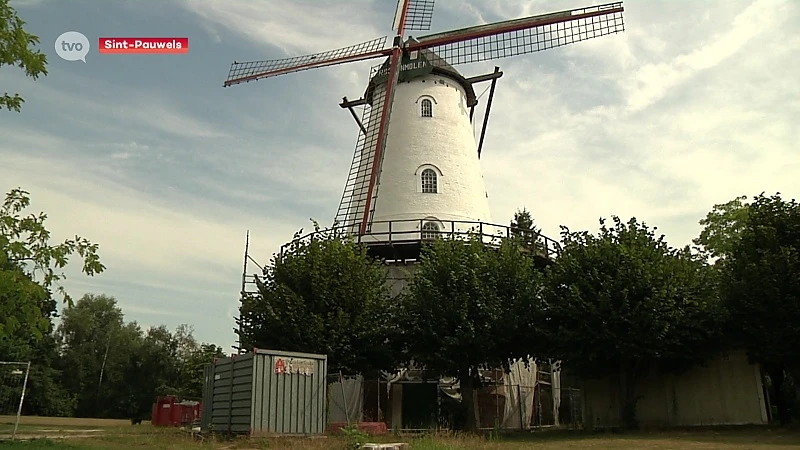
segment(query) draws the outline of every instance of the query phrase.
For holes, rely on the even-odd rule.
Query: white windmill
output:
[[[492,226],[488,201],[479,160],[496,81],[502,74],[497,67],[491,74],[467,78],[454,69],[454,65],[484,61],[535,52],[601,36],[624,31],[622,2],[618,2],[494,23],[418,37],[404,38],[405,31],[430,29],[434,0],[398,0],[393,28],[397,31],[391,47],[385,48],[386,37],[335,50],[287,59],[232,63],[225,86],[304,70],[378,58],[387,58],[383,64],[373,68],[365,94],[358,100],[348,101],[346,96],[340,106],[349,109],[359,126],[359,138],[335,222],[386,259],[415,259],[422,241],[437,233],[459,234],[479,228],[482,234],[508,234],[507,227]],[[474,108],[477,102],[473,84],[486,81],[492,82],[479,142],[475,141],[472,124]],[[545,248],[556,249],[555,243],[541,236]],[[361,119],[352,108],[364,105]]]
[[[487,243],[513,232],[506,226],[492,225],[487,195],[479,163],[496,81],[503,75],[497,67],[493,73],[466,78],[452,66],[531,53],[601,36],[624,31],[622,2],[618,2],[460,29],[419,37],[404,38],[405,31],[430,29],[434,0],[398,0],[393,28],[397,31],[391,47],[385,49],[386,37],[339,49],[305,56],[275,60],[233,63],[225,86],[314,68],[387,57],[382,64],[373,68],[363,97],[353,101],[344,98],[340,106],[349,109],[359,127],[359,138],[334,224],[369,247],[371,254],[381,257],[389,264],[389,279],[395,294],[404,288],[409,272],[401,266],[417,259],[424,240],[439,234],[457,235],[477,231]],[[476,143],[473,132],[474,107],[478,104],[473,84],[491,81],[480,137]],[[391,398],[393,428],[399,428],[402,415],[402,388],[394,383]],[[557,242],[538,235],[536,246],[544,251],[536,259],[546,265],[558,247]],[[246,288],[255,277],[247,275],[248,251],[246,246],[242,296],[258,294]],[[390,384],[413,378],[412,371],[405,370],[390,379]],[[505,409],[519,405],[522,399],[509,399]],[[361,118],[352,108],[364,106]],[[531,421],[519,415],[520,425]],[[315,232],[299,239],[313,238]]]

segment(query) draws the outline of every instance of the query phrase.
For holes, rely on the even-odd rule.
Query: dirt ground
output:
[[[17,428],[16,439],[25,440],[46,438],[55,439],[86,439],[95,437],[112,430],[116,433],[119,430],[133,429],[129,420],[97,419],[83,418],[44,417],[34,416],[22,416]],[[6,440],[12,437],[16,416],[0,416],[0,440]]]

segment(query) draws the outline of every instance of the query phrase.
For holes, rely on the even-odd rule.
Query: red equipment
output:
[[[201,409],[201,403],[196,401],[178,401],[176,396],[159,396],[152,407],[152,413],[151,422],[153,426],[168,426],[177,427],[189,425],[200,419]]]

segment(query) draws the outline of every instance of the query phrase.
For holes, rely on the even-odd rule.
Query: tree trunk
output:
[[[772,391],[774,395],[773,399],[778,413],[778,418],[781,426],[784,426],[788,424],[790,419],[788,400],[784,389],[785,373],[784,367],[779,364],[771,364],[765,365],[765,369],[770,378],[772,386]]]
[[[633,430],[638,429],[638,419],[636,413],[636,405],[639,399],[636,395],[636,382],[638,379],[638,363],[624,362],[620,364],[619,378],[620,400],[620,414],[622,430]]]
[[[459,379],[462,402],[465,414],[464,431],[468,433],[477,433],[478,429],[478,425],[475,418],[474,387],[474,382],[471,369],[467,367],[468,368],[462,368],[459,372]]]

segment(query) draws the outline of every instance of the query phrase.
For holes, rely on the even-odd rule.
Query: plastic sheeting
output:
[[[363,385],[364,381],[362,376],[356,376],[354,377],[345,377],[330,383],[328,387],[329,399],[329,422],[344,422],[348,423],[359,422],[363,421],[363,402],[364,396]]]
[[[505,374],[503,378],[503,385],[505,393],[505,402],[503,427],[515,429],[528,428],[534,413],[534,403],[535,389],[537,381],[537,364],[531,359],[528,367],[525,367],[525,362],[521,360],[513,363],[510,367],[510,373]]]
[[[554,423],[555,426],[560,425],[559,414],[561,402],[561,361],[551,364],[552,378],[553,405]]]
[[[525,429],[530,428],[535,411],[535,396],[537,385],[539,381],[539,369],[534,359],[530,359],[527,368],[524,360],[519,360],[511,364],[509,373],[504,373],[499,394],[505,396],[502,427],[510,429]],[[561,399],[561,379],[560,362],[553,362],[550,366],[551,374],[550,379],[552,383],[543,383],[542,389],[552,389],[553,405],[553,414],[557,426]],[[422,381],[419,370],[403,369],[393,374],[385,373],[384,375],[389,385],[400,382],[407,382]],[[458,379],[453,377],[443,377],[439,380],[439,388],[441,392],[459,401],[461,400],[461,396]],[[331,395],[337,395],[336,388],[332,387]],[[342,394],[338,394],[340,399]]]

